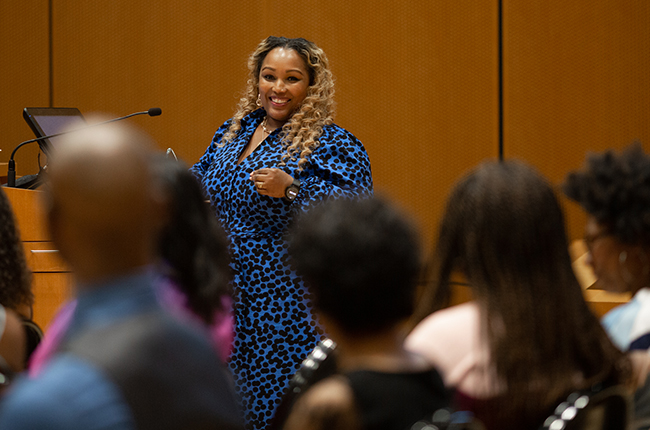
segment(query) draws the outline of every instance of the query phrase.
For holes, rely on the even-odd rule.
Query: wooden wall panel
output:
[[[163,108],[163,117],[130,119],[148,130],[163,149],[171,146],[190,164],[199,158],[217,125],[230,116],[244,83],[246,56],[268,34],[309,37],[323,47],[329,55],[337,81],[338,123],[354,132],[366,145],[371,157],[377,189],[401,202],[423,225],[425,238],[431,239],[448,189],[460,174],[483,159],[496,156],[497,4],[466,6],[453,1],[395,3],[391,2],[266,1],[212,2],[168,0],[153,2],[53,0],[54,104],[121,115],[155,106]],[[580,167],[586,151],[623,146],[635,138],[648,142],[650,97],[646,74],[650,44],[647,26],[650,4],[644,0],[578,2],[504,0],[504,132],[506,157],[525,158],[558,184],[569,169]],[[1,144],[0,162],[5,161],[14,144],[32,136],[19,114],[23,106],[48,104],[47,47],[47,0],[1,3],[0,7],[0,57],[3,72],[0,120],[8,134]],[[18,157],[19,174],[36,173],[36,146],[21,150]],[[582,234],[580,212],[569,205],[570,232],[573,238]]]
[[[0,86],[0,120],[5,136],[0,144],[0,162],[6,161],[14,145],[33,136],[21,118],[22,107],[48,104],[51,89],[55,106],[78,106],[85,114],[96,110],[117,116],[161,106],[164,115],[156,118],[139,117],[128,120],[146,129],[163,149],[171,147],[190,164],[199,159],[215,130],[232,112],[245,83],[247,57],[260,40],[271,34],[312,39],[328,53],[337,82],[338,123],[359,136],[370,154],[377,191],[396,200],[412,213],[421,226],[427,249],[433,240],[448,191],[458,177],[486,158],[495,158],[498,150],[498,2],[410,1],[243,0],[235,2],[98,0],[91,2],[52,0],[53,32],[48,38],[48,0],[25,0],[21,2],[0,2],[0,66],[3,74]],[[634,139],[650,143],[650,84],[646,76],[650,60],[650,3],[645,0],[562,1],[556,0],[503,0],[504,138],[506,158],[525,158],[557,184],[568,171],[580,167],[587,151],[624,146]],[[18,157],[19,175],[37,172],[35,146],[21,150]],[[569,230],[573,239],[581,235],[583,218],[579,210],[569,205]],[[53,87],[48,84],[48,42],[53,43]]]
[[[340,124],[353,131],[365,143],[371,157],[376,189],[404,205],[417,219],[423,232],[427,250],[431,247],[450,187],[461,175],[484,159],[497,156],[497,5],[485,3],[469,6],[465,3],[451,1],[421,2],[407,2],[353,3],[347,14],[349,20],[344,27],[353,29],[350,35],[338,35],[339,41],[332,49],[337,55],[334,70],[339,77]]]
[[[54,0],[55,42],[54,58],[55,104],[78,106],[83,112],[102,111],[118,116],[155,107],[162,107],[163,115],[155,118],[137,117],[130,120],[145,128],[159,143],[162,148],[172,147],[191,163],[208,144],[217,125],[230,115],[240,89],[241,80],[246,70],[246,58],[241,56],[261,38],[248,31],[255,26],[254,2],[195,2],[182,1],[132,2],[121,0],[104,0],[85,2]],[[243,12],[253,19],[234,19]]]
[[[49,101],[48,56],[48,0],[22,0],[20,1],[0,1],[0,128],[2,135],[0,142],[0,162],[7,162],[13,149],[21,142],[35,137],[22,117],[22,109],[29,106],[48,106]],[[21,148],[16,154],[16,168],[18,176],[38,173],[38,145],[34,143]],[[6,166],[2,165],[0,176],[6,176]]]
[[[245,82],[247,56],[263,38],[271,34],[312,39],[326,51],[337,79],[338,123],[356,134],[365,144],[370,155],[377,190],[401,202],[422,225],[426,242],[431,242],[447,191],[456,178],[484,158],[497,156],[496,81],[497,5],[467,6],[453,0],[402,2],[383,1],[335,2],[320,0],[306,2],[293,0],[220,2],[181,1],[137,2],[122,0],[100,0],[92,2],[54,0],[54,104],[78,107],[84,112],[97,110],[121,115],[159,105],[163,111],[161,118],[133,118],[157,140],[161,148],[173,147],[188,163],[196,162],[207,146],[216,128],[231,115]]]
[[[569,2],[558,0],[538,0],[534,1],[504,0],[504,136],[506,157],[521,158],[535,165],[556,184],[561,183],[567,172],[580,168],[588,151],[602,151],[608,148],[621,148],[636,140],[642,141],[646,150],[650,150],[650,81],[647,76],[650,65],[650,3],[646,0],[600,1],[577,0]],[[567,210],[569,233],[573,239],[582,237],[584,216],[575,203],[568,203]]]

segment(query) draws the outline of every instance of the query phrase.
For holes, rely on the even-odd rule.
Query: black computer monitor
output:
[[[37,137],[41,137],[59,133],[77,124],[81,125],[85,123],[84,118],[78,108],[31,108],[24,108],[23,117]],[[47,154],[49,154],[50,149],[56,146],[56,140],[61,137],[56,137],[39,141],[40,149]]]

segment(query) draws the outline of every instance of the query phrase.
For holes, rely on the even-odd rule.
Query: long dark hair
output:
[[[22,244],[15,220],[7,195],[0,189],[0,303],[4,306],[15,310],[26,304],[31,306],[34,300],[31,288],[31,273],[27,266]]]
[[[451,272],[460,271],[466,276],[480,309],[491,358],[498,380],[505,383],[507,392],[503,407],[498,413],[504,416],[534,416],[546,411],[563,396],[577,388],[586,388],[597,382],[606,381],[617,383],[626,381],[630,365],[612,344],[598,320],[589,309],[583,298],[581,288],[572,270],[562,211],[554,191],[544,178],[527,165],[519,162],[490,162],[482,165],[458,183],[451,194],[442,223],[430,275],[431,282],[423,298],[418,318],[449,305]]]
[[[155,163],[157,173],[163,184],[163,193],[167,196],[169,215],[169,219],[160,236],[158,250],[168,269],[167,275],[177,284],[187,297],[189,308],[208,324],[212,322],[214,312],[222,307],[222,296],[230,294],[229,282],[231,278],[230,259],[228,248],[228,240],[222,227],[206,202],[200,184],[183,163],[160,157]]]

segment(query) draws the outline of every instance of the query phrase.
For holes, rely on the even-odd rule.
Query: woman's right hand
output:
[[[277,198],[281,198],[285,197],[285,191],[293,182],[294,178],[290,175],[282,170],[277,168],[263,168],[251,172],[249,179],[254,182],[255,188],[258,193],[264,195]]]

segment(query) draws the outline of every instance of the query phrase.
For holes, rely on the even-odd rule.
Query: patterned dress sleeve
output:
[[[231,120],[227,120],[215,133],[211,143],[206,150],[197,163],[192,166],[190,170],[200,182],[202,179],[211,164],[214,157],[214,154],[218,146],[221,142],[223,136],[227,131],[231,123]]]
[[[362,143],[351,133],[337,126],[326,126],[319,140],[319,146],[310,154],[308,167],[297,175],[301,182],[301,188],[293,204],[303,210],[317,202],[331,198],[353,198],[371,195],[373,191],[373,183],[370,163],[368,155]]]

